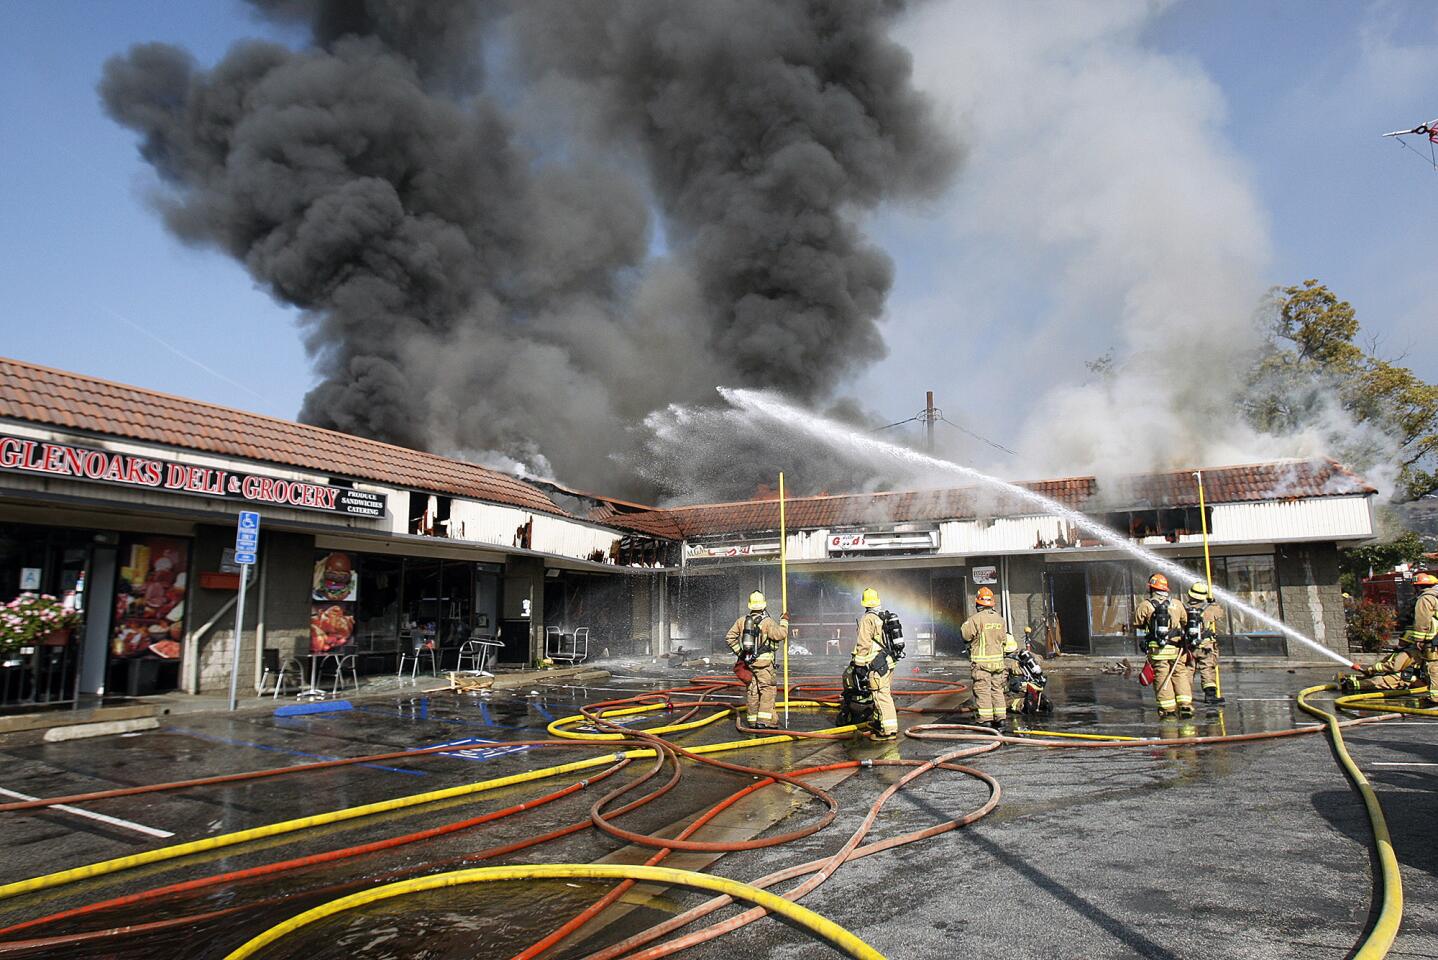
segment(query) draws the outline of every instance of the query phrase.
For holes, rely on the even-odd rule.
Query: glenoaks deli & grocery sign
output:
[[[320,484],[237,472],[127,454],[9,436],[0,436],[0,469],[52,477],[64,477],[143,488],[377,518],[386,514],[386,496],[329,484]]]

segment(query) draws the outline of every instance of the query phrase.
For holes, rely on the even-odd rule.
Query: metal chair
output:
[[[357,693],[360,687],[357,672],[357,656],[352,652],[334,657],[335,671],[334,680],[331,691],[331,696],[335,696],[344,685],[345,674],[348,670],[352,687]]]
[[[416,679],[420,658],[428,657],[432,675],[438,676],[439,670],[437,652],[432,641],[427,641],[417,648],[407,652],[402,650],[396,675],[402,678],[405,665],[409,662],[411,669],[411,680]]]
[[[491,638],[475,634],[460,646],[455,673],[465,673],[465,662],[469,661],[470,667],[468,672],[482,676],[494,676],[487,667],[495,651],[503,647],[502,643]]]
[[[588,656],[589,635],[590,627],[579,627],[569,638],[569,644],[564,644],[565,634],[558,634],[558,639],[552,652],[547,651],[546,655],[555,662],[566,662],[572,665],[582,663]]]
[[[257,691],[257,697],[263,697],[266,692],[266,683],[270,677],[274,676],[274,687],[271,693],[272,699],[276,699],[285,685],[287,676],[293,667],[295,679],[302,687],[304,683],[304,668],[298,659],[291,656],[281,660],[279,649],[267,648],[262,651],[262,672]]]

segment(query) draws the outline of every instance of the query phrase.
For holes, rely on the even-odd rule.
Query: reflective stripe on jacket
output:
[[[1438,588],[1428,588],[1421,592],[1415,600],[1413,625],[1404,632],[1403,642],[1428,644],[1438,637]]]
[[[856,642],[851,655],[852,662],[857,665],[866,666],[872,663],[880,654],[884,653],[883,638],[883,621],[874,611],[866,611],[857,622]]]
[[[1008,635],[1003,619],[992,611],[982,610],[967,619],[960,627],[961,636],[970,643],[970,659],[973,664],[997,671],[1003,669],[1004,648]]]
[[[759,627],[760,636],[756,648],[756,655],[752,665],[762,666],[772,662],[775,647],[787,640],[787,621],[777,622],[766,614],[761,621]],[[739,617],[726,635],[726,642],[737,657],[742,654],[742,636],[748,615]]]

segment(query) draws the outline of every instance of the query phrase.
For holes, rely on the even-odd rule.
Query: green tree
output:
[[[1410,369],[1376,354],[1376,346],[1359,346],[1360,325],[1353,306],[1314,279],[1271,292],[1267,343],[1250,376],[1250,390],[1239,402],[1250,422],[1265,432],[1280,433],[1333,424],[1339,412],[1361,429],[1335,432],[1336,456],[1362,470],[1388,464],[1397,474],[1396,500],[1415,499],[1438,491],[1438,387],[1419,379]]]
[[[1361,580],[1371,574],[1389,572],[1395,565],[1406,562],[1418,566],[1423,566],[1426,546],[1423,540],[1416,532],[1406,531],[1390,541],[1339,551],[1340,577],[1343,591],[1354,597],[1359,596]]]

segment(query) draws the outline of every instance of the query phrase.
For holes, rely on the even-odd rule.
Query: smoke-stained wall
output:
[[[887,34],[900,4],[874,1],[712,0],[552,3],[252,0],[270,24],[308,30],[301,50],[266,41],[242,41],[211,68],[171,45],[143,44],[107,63],[99,92],[109,114],[141,137],[140,151],[161,179],[153,202],[178,238],[228,252],[278,299],[301,309],[305,343],[321,380],[306,398],[301,418],[324,426],[621,493],[663,493],[662,476],[640,491],[625,458],[644,444],[643,418],[669,402],[712,403],[719,383],[773,386],[805,401],[823,399],[884,350],[877,323],[894,272],[889,258],[862,234],[860,216],[888,199],[928,194],[946,183],[955,155],[909,82],[909,57]],[[764,481],[765,465],[745,460],[735,466]]]

